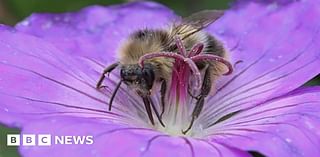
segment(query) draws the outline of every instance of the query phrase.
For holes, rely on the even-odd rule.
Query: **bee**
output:
[[[197,44],[201,43],[203,47],[203,51],[200,53],[208,54],[212,54],[223,59],[226,58],[227,52],[222,43],[213,36],[203,30],[205,28],[223,15],[224,11],[212,10],[206,10],[195,13],[188,17],[184,18],[179,22],[175,22],[166,29],[143,29],[133,32],[121,46],[118,53],[119,57],[118,61],[105,68],[99,80],[96,85],[98,89],[102,87],[102,83],[106,75],[116,68],[120,67],[120,75],[121,79],[117,85],[110,99],[109,106],[109,110],[111,110],[112,103],[117,92],[122,83],[125,84],[133,90],[141,97],[150,121],[153,125],[155,124],[152,113],[152,108],[162,126],[165,126],[161,119],[165,109],[165,98],[168,85],[171,79],[174,59],[167,57],[155,57],[145,60],[143,67],[139,65],[139,60],[144,56],[154,52],[162,52],[179,53],[179,43],[177,44],[176,39],[180,39],[181,44],[183,44],[186,50],[190,50]],[[204,104],[204,100],[208,95],[214,85],[215,80],[222,74],[225,69],[222,67],[220,62],[209,60],[203,60],[196,63],[197,68],[204,73],[202,84],[198,96],[194,96],[190,93],[197,101],[192,114],[192,120],[189,127],[183,132],[187,132],[192,126],[193,122],[200,114]],[[156,86],[156,84],[160,86],[161,112],[157,111],[150,97]]]

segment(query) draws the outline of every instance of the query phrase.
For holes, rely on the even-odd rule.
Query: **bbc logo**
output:
[[[19,145],[28,146],[37,146],[35,145],[42,146],[50,146],[51,144],[51,135],[47,134],[38,134],[36,140],[36,135],[34,134],[22,134],[24,135],[16,134],[8,134],[7,137],[7,146],[21,146]]]
[[[36,134],[38,135],[32,134],[21,134],[23,135],[15,134],[8,134],[7,137],[7,145],[10,146],[21,146],[19,145],[28,146],[49,146],[52,144],[66,145],[75,144],[77,145],[80,144],[90,145],[94,143],[93,136],[72,136],[68,135],[64,136],[52,136],[49,134]]]

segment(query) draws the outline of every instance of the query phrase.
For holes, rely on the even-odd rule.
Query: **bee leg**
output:
[[[190,87],[188,87],[188,91],[187,91],[189,95],[190,96],[194,99],[198,99],[197,100],[199,99],[199,95],[197,96],[196,96],[193,94],[192,93],[190,89]]]
[[[150,102],[148,98],[149,97],[143,96],[142,97],[145,107],[147,114],[152,125],[155,125],[152,113]]]
[[[158,111],[157,110],[151,98],[149,97],[151,96],[147,96],[148,99],[151,104],[152,107],[160,123],[164,128],[165,126]]]
[[[200,114],[203,108],[204,104],[204,100],[205,96],[201,96],[197,101],[197,103],[194,109],[192,114],[192,118],[190,123],[187,129],[186,130],[182,130],[182,133],[185,134],[191,129],[193,125],[195,120],[197,119]]]
[[[208,67],[205,72],[203,83],[201,88],[201,92],[200,92],[199,96],[196,97],[197,101],[192,113],[192,118],[190,123],[187,129],[186,130],[182,130],[182,133],[185,134],[192,128],[194,122],[198,117],[200,114],[202,110],[204,105],[204,101],[206,97],[207,97],[210,92],[212,84],[212,80],[210,76],[210,70]]]
[[[121,85],[122,81],[121,79],[116,86],[116,87],[112,94],[109,102],[109,106],[108,110],[111,111],[113,101],[116,95],[116,94],[118,91]]]
[[[109,73],[116,68],[119,64],[119,62],[115,62],[117,63],[114,63],[105,68],[102,74],[101,75],[99,80],[96,85],[96,88],[99,89],[103,87],[102,84],[103,80],[105,79],[105,75]]]
[[[161,110],[160,119],[162,119],[162,117],[165,111],[165,97],[167,88],[167,84],[165,80],[163,80],[161,86],[160,95],[161,93],[161,108],[162,106]]]

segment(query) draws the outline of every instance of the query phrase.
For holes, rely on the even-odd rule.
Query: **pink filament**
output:
[[[194,46],[192,48],[188,56],[189,57],[195,56],[201,53],[204,47],[204,44],[200,43],[198,44],[197,44]]]
[[[145,54],[144,56],[140,57],[139,61],[139,65],[143,68],[144,64],[144,61],[147,59],[149,59],[157,57],[167,57],[182,61],[183,62],[187,63],[190,68],[192,72],[195,76],[196,80],[196,87],[199,88],[200,88],[201,84],[201,75],[199,70],[196,65],[190,58],[186,58],[179,54],[170,52],[155,52],[153,53]]]
[[[233,68],[230,62],[219,56],[211,54],[201,54],[204,48],[204,44],[200,43],[196,44],[192,48],[188,55],[187,52],[185,48],[181,39],[178,36],[174,38],[176,42],[176,45],[178,49],[178,53],[172,52],[155,52],[146,54],[139,58],[139,64],[143,69],[144,65],[144,61],[148,59],[151,59],[157,57],[166,57],[175,59],[178,63],[177,66],[182,63],[186,63],[192,72],[194,76],[195,80],[195,87],[196,89],[200,89],[202,85],[201,73],[200,72],[196,64],[196,62],[206,60],[211,60],[219,62],[225,65],[228,69],[228,71],[224,74],[222,75],[228,75],[232,73],[233,72]],[[180,77],[180,76],[177,72],[177,76]]]
[[[187,53],[182,41],[178,36],[175,37],[176,45],[179,51],[177,52],[180,54],[184,56],[187,56]]]
[[[202,84],[201,74],[199,70],[194,61],[193,62],[190,58],[186,58],[184,61],[187,63],[190,68],[192,72],[195,77],[195,87],[196,89],[200,89]]]
[[[223,58],[219,56],[211,54],[202,54],[200,55],[199,55],[191,57],[191,59],[195,62],[203,60],[212,60],[217,61],[224,64],[226,67],[227,65],[228,70],[229,71],[222,75],[228,75],[232,73],[233,71],[233,69],[231,63]]]
[[[140,57],[139,61],[139,64],[142,68],[144,65],[144,61],[147,59],[151,59],[157,57],[167,57],[172,58],[178,60],[184,61],[185,57],[184,57],[181,55],[176,53],[170,52],[152,52],[154,53],[150,53],[143,55],[144,56]]]

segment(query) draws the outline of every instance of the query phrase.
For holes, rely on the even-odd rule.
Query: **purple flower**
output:
[[[320,72],[320,23],[318,19],[320,15],[320,3],[316,0],[286,1],[269,1],[239,1],[219,20],[206,29],[223,42],[228,49],[231,63],[235,64],[233,73],[227,76],[223,76],[217,81],[215,94],[207,98],[203,111],[190,132],[186,135],[181,135],[181,129],[185,129],[191,117],[180,115],[190,112],[195,103],[185,103],[170,107],[164,116],[165,128],[159,125],[151,126],[141,101],[133,92],[122,86],[114,102],[112,112],[109,112],[107,103],[119,77],[115,72],[105,83],[109,86],[103,91],[96,90],[95,85],[104,67],[114,61],[118,45],[133,31],[142,28],[163,28],[177,17],[173,12],[161,5],[149,2],[133,3],[108,7],[92,6],[75,13],[53,14],[34,14],[14,27],[0,26],[0,115],[1,123],[22,129],[22,134],[50,134],[54,136],[78,135],[82,136],[91,135],[95,138],[92,145],[63,145],[55,144],[48,146],[20,146],[20,153],[24,156],[66,156],[147,157],[160,157],[179,156],[184,157],[241,156],[251,156],[247,151],[256,151],[269,156],[289,157],[296,156],[318,157],[320,153],[320,87],[298,88]],[[155,104],[159,104],[159,94],[153,97]],[[178,111],[175,115],[171,111]]]

